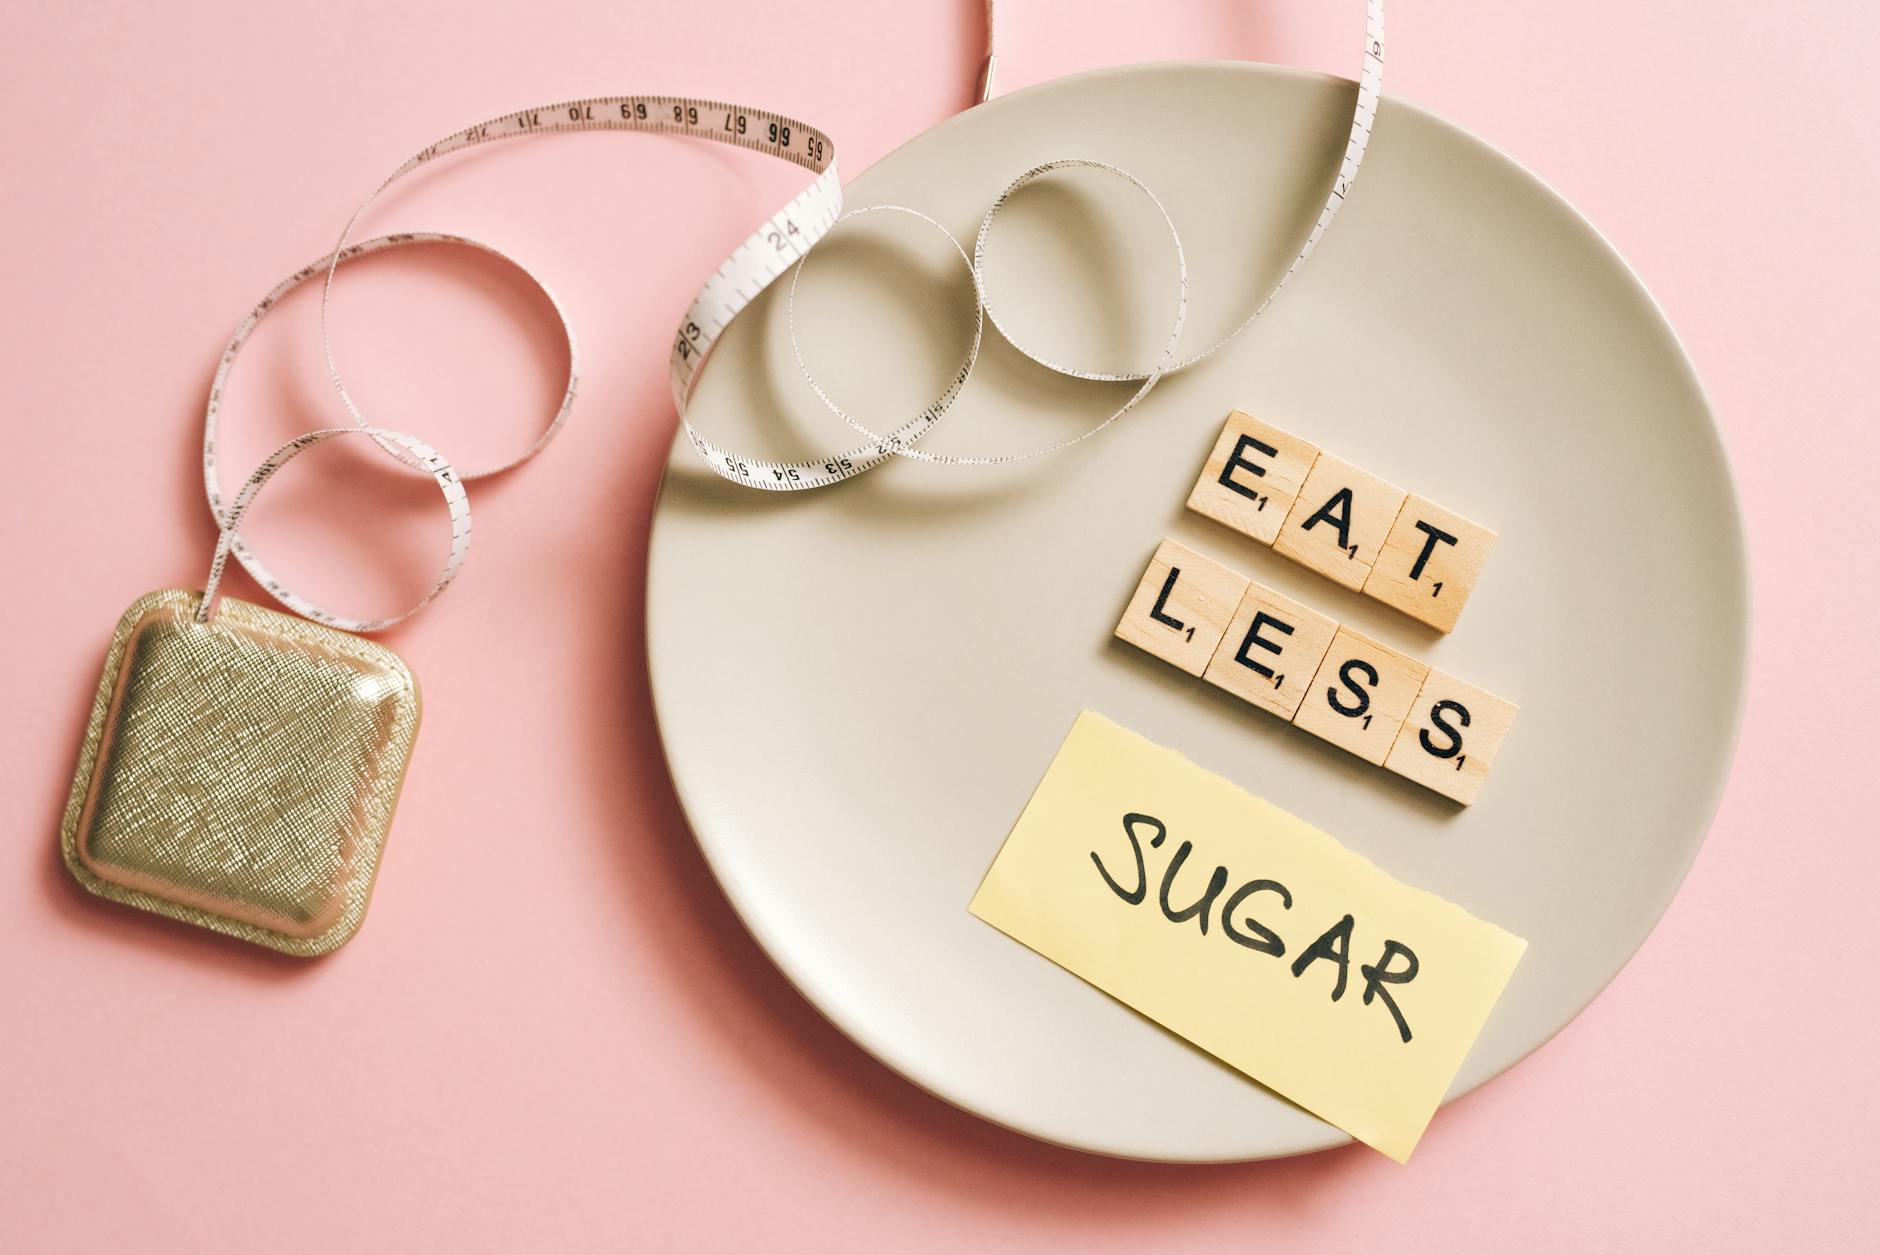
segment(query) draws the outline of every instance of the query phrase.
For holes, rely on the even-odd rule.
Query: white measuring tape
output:
[[[706,283],[688,310],[671,354],[674,397],[688,397],[704,357],[732,317],[820,239],[841,215],[841,191],[833,143],[819,130],[793,118],[733,104],[666,96],[626,96],[591,99],[517,111],[462,130],[420,151],[396,169],[352,212],[332,253],[282,280],[242,320],[221,356],[205,409],[203,463],[206,495],[221,532],[215,576],[219,578],[221,554],[232,554],[271,595],[295,612],[314,621],[354,632],[374,632],[415,614],[444,590],[461,570],[471,538],[469,506],[461,483],[514,468],[540,452],[560,429],[574,405],[580,378],[577,347],[567,315],[547,284],[501,250],[463,236],[431,232],[396,233],[349,245],[354,225],[391,184],[443,155],[481,144],[545,132],[620,130],[673,134],[731,144],[778,157],[815,172],[812,184],[744,241]],[[259,323],[289,291],[317,277],[322,277],[322,339],[330,377],[346,410],[359,427],[371,429],[379,446],[403,462],[458,485],[445,493],[451,516],[450,550],[433,584],[417,603],[397,615],[370,619],[334,614],[297,593],[274,576],[236,530],[240,514],[221,497],[218,445],[222,402],[233,364]],[[332,288],[339,266],[362,256],[408,245],[442,243],[476,248],[513,266],[549,300],[568,348],[569,372],[562,403],[528,449],[501,465],[458,474],[423,441],[370,424],[343,382],[334,359],[329,331]],[[324,440],[291,441],[268,457],[243,489],[250,497],[282,464]],[[205,596],[199,614],[208,617],[214,598]]]
[[[500,250],[459,235],[400,232],[349,245],[353,228],[386,187],[441,156],[486,143],[546,132],[618,130],[674,134],[734,145],[792,162],[816,174],[810,185],[751,234],[704,284],[680,321],[669,358],[669,378],[677,411],[691,445],[713,471],[732,482],[767,491],[799,491],[832,485],[899,457],[957,466],[990,466],[1041,456],[1087,439],[1135,408],[1165,375],[1189,368],[1219,351],[1255,321],[1310,257],[1344,203],[1364,157],[1378,105],[1383,69],[1383,0],[1366,0],[1365,47],[1352,121],[1343,159],[1316,221],[1284,274],[1241,324],[1216,344],[1185,358],[1176,357],[1186,312],[1187,268],[1176,226],[1150,189],[1132,175],[1102,161],[1080,158],[1049,161],[1017,175],[982,218],[971,256],[937,221],[918,211],[897,206],[871,206],[844,213],[833,142],[822,131],[784,115],[722,102],[663,96],[602,97],[513,112],[455,133],[422,150],[392,172],[353,212],[329,256],[283,280],[242,321],[224,352],[209,393],[202,458],[209,505],[222,531],[209,590],[210,594],[230,553],[279,601],[306,618],[351,631],[374,631],[408,617],[436,597],[461,569],[472,530],[462,482],[510,469],[540,452],[559,430],[574,404],[580,377],[572,328],[547,285]],[[329,330],[331,293],[339,265],[366,254],[417,243],[445,243],[477,248],[517,267],[551,302],[568,345],[570,368],[564,400],[531,446],[502,466],[458,474],[429,444],[376,426],[360,410],[336,367]],[[1149,198],[1168,226],[1181,275],[1167,343],[1146,370],[1111,372],[1069,367],[1036,354],[1010,335],[988,300],[985,246],[998,215],[1014,194],[1037,178],[1074,167],[1115,175]],[[938,398],[922,412],[882,433],[840,407],[811,372],[798,345],[794,304],[797,282],[812,247],[844,220],[881,211],[909,214],[943,233],[974,281],[975,334],[960,367]],[[236,525],[263,482],[304,449],[349,429],[370,435],[383,450],[438,479],[451,512],[451,551],[431,588],[415,606],[387,619],[357,619],[329,613],[282,585],[239,537]],[[863,436],[863,442],[839,453],[789,463],[746,457],[713,444],[686,419],[687,406],[712,348],[733,318],[793,265],[798,267],[790,287],[789,330],[799,369],[824,406]],[[331,381],[357,427],[310,433],[275,451],[250,478],[233,504],[225,504],[218,485],[217,425],[229,369],[258,323],[288,291],[323,273],[322,340]],[[1076,378],[1141,385],[1119,408],[1080,436],[1029,452],[985,457],[936,455],[916,447],[952,406],[976,363],[987,319],[1023,355],[1047,369]],[[990,2],[988,54],[981,74],[981,99],[990,95],[993,67]],[[210,614],[213,595],[205,595],[201,615]]]

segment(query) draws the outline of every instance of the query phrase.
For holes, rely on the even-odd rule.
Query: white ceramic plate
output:
[[[991,1120],[1064,1145],[1147,1159],[1220,1160],[1298,1154],[1345,1137],[967,915],[967,901],[1079,710],[1096,709],[1318,825],[1395,874],[1529,939],[1527,956],[1454,1084],[1458,1094],[1503,1071],[1567,1023],[1630,958],[1678,888],[1703,838],[1728,769],[1744,690],[1748,594],[1738,511],[1719,438],[1690,365],[1648,293],[1593,228],[1536,179],[1451,123],[1387,100],[1355,195],[1294,287],[1228,351],[1167,383],[1115,427],[1067,453],[991,472],[898,463],[823,492],[772,496],[722,484],[676,444],[652,535],[647,607],[652,679],[670,767],[691,823],[731,902],[787,976],[848,1035],[916,1083]],[[1018,93],[957,117],[908,144],[852,184],[850,206],[893,201],[927,211],[968,243],[986,204],[1022,168],[1066,154],[1110,160],[1140,176],[1169,207],[1193,269],[1189,346],[1213,343],[1284,268],[1338,161],[1355,86],[1343,80],[1249,65],[1185,64],[1100,72]],[[1521,705],[1521,715],[1477,806],[1463,812],[1110,638],[1155,543],[1166,534]],[[1182,509],[1224,415],[1239,405],[1498,530],[1501,540],[1456,632],[1442,638]],[[1084,174],[1027,192],[994,237],[995,304],[1044,348],[1086,365],[1149,360],[1173,309],[1172,247],[1146,202],[1120,183]],[[903,216],[874,215],[819,250],[799,298],[805,350],[835,394],[886,429],[937,393],[971,330],[964,270],[940,237]],[[800,381],[775,291],[734,325],[705,375],[692,415],[713,436],[758,455],[824,453],[856,442]],[[1048,444],[1106,414],[1127,391],[1060,378],[1022,361],[992,334],[984,364],[930,446],[955,453]]]

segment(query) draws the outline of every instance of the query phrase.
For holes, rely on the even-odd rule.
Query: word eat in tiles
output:
[[[1517,713],[1513,704],[1362,635],[1167,538],[1159,546],[1114,632],[1116,636],[1357,756],[1468,806],[1476,799]]]
[[[1296,436],[1237,410],[1229,417],[1187,502],[1189,508],[1232,528],[1352,590],[1362,592],[1443,632],[1452,630],[1495,542],[1495,533],[1424,498],[1406,492]]]

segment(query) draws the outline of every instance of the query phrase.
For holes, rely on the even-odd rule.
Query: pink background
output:
[[[1737,463],[1756,567],[1756,661],[1738,767],[1704,854],[1660,929],[1593,1008],[1525,1064],[1441,1114],[1407,1169],[1359,1147],[1268,1165],[1195,1169],[1105,1161],[1030,1142],[928,1098],[851,1046],[781,980],[723,904],[670,794],[645,689],[641,593],[646,522],[672,422],[663,344],[695,281],[801,177],[749,155],[645,137],[579,136],[502,149],[430,172],[371,221],[467,231],[512,249],[554,282],[582,335],[589,384],[569,431],[538,465],[478,493],[477,552],[443,603],[387,637],[422,677],[428,716],[367,931],[334,960],[300,965],[89,900],[66,882],[53,841],[106,635],[125,603],[152,586],[200,582],[212,540],[194,472],[197,415],[223,336],[275,277],[322,252],[353,202],[409,151],[469,121],[524,104],[627,90],[716,95],[798,114],[831,130],[850,174],[966,103],[983,33],[976,5],[711,3],[73,5],[10,3],[1,14],[0,339],[7,716],[0,728],[0,1246],[18,1250],[616,1249],[1401,1249],[1872,1249],[1876,1232],[1875,930],[1876,476],[1872,331],[1880,322],[1877,18],[1852,0],[1396,4],[1388,89],[1462,122],[1541,174],[1601,226],[1658,295],[1700,367]],[[473,464],[516,442],[556,392],[561,349],[512,273],[438,251],[364,266],[341,284],[338,351],[370,412]],[[1011,1],[1002,27],[1002,88],[1132,59],[1244,57],[1355,72],[1360,3]],[[351,608],[389,610],[424,584],[442,526],[429,492],[331,445],[283,476],[251,532],[286,571]],[[335,420],[303,299],[264,332],[231,397],[231,477],[276,439]]]

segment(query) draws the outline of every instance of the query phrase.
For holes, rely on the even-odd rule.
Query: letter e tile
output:
[[[1232,411],[1187,501],[1187,507],[1268,546],[1272,544],[1319,452],[1317,446],[1238,410]]]
[[[1204,675],[1205,680],[1282,719],[1291,720],[1339,626],[1334,620],[1256,582],[1250,583]]]

